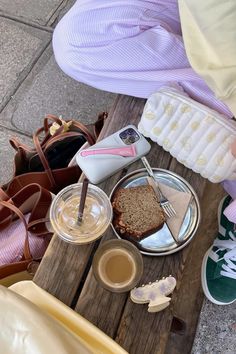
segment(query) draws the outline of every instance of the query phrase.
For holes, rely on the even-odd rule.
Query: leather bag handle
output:
[[[49,141],[50,141],[57,136],[60,136],[63,132],[64,128],[62,122],[60,118],[54,115],[48,114],[44,119],[43,127],[39,128],[33,135],[37,137],[39,142],[39,135],[44,132],[44,139],[39,143],[43,150],[45,144],[49,145]],[[104,116],[103,116],[99,115],[98,120],[94,124],[94,129],[95,137],[91,134],[88,128],[83,124],[74,120],[65,120],[66,123],[71,122],[73,126],[80,130],[86,138],[90,145],[93,145],[97,136],[98,127],[104,119]],[[16,137],[13,137],[9,140],[12,147],[21,154],[25,157],[27,152],[29,153],[32,152],[37,151],[36,146],[32,148],[27,145],[20,142]],[[61,126],[59,127],[52,137],[49,130],[53,123],[56,123]]]
[[[40,143],[37,135],[35,134],[34,133],[33,138],[34,144],[37,152],[45,170],[45,171],[47,174],[52,187],[53,188],[57,187],[56,186],[56,182],[54,178],[53,174],[46,157],[43,151],[42,147]]]
[[[85,136],[78,132],[66,132],[64,133],[63,133],[58,136],[53,136],[48,143],[44,146],[45,150],[47,150],[51,144],[52,145],[54,143],[59,142],[59,141],[64,139],[67,138],[72,137]]]
[[[0,266],[0,279],[2,279],[13,274],[20,272],[25,271],[29,265],[33,260],[32,256],[30,252],[28,235],[27,224],[25,220],[24,216],[19,209],[10,203],[4,201],[0,201],[0,205],[4,206],[4,207],[8,208],[17,214],[19,218],[23,223],[25,230],[25,239],[23,253],[22,259],[20,261]]]
[[[7,193],[5,193],[5,192],[0,186],[0,201],[9,201],[10,198],[9,197]]]
[[[54,122],[60,125],[62,124],[62,122],[59,117],[51,114],[47,114],[45,118],[44,117],[44,122],[43,126],[44,128],[45,134],[49,133],[49,130],[51,126]],[[50,123],[48,122],[53,121]]]
[[[81,123],[76,121],[72,121],[72,126],[73,126],[79,129],[83,134],[84,135],[85,135],[87,140],[90,145],[93,145],[96,141],[95,139],[86,126]]]
[[[5,201],[0,201],[0,205],[2,205],[7,208],[8,208],[14,212],[19,218],[23,223],[25,230],[25,238],[23,255],[23,259],[26,260],[32,260],[32,257],[30,251],[29,244],[28,233],[27,224],[23,214],[22,213],[17,207],[10,203]]]
[[[45,136],[41,144],[43,146],[51,136],[49,132],[49,129],[51,125],[55,122],[61,125],[61,120],[56,116],[48,114],[45,118],[44,121],[43,127],[38,129],[35,134],[38,135],[42,132],[46,133],[45,134]],[[17,151],[21,152],[20,150],[25,153],[28,152],[34,152],[35,150],[35,148],[30,147],[27,145],[22,143],[15,137],[11,137],[9,141],[12,147]],[[52,123],[49,124],[49,121],[52,120]]]
[[[49,132],[48,131],[50,127],[48,124],[48,119],[53,117],[58,123],[59,124],[60,121],[61,127],[49,138],[45,137],[44,142],[44,149],[50,145],[54,142],[62,140],[63,138],[76,136],[85,135],[86,138],[90,145],[92,145],[96,142],[94,138],[87,128],[82,124],[78,122],[72,121],[72,126],[73,126],[80,130],[80,132],[64,132],[66,133],[61,132],[65,128],[63,128],[61,120],[58,118],[54,116],[50,117],[45,118],[45,126],[36,131],[37,132],[33,135],[33,139],[35,147],[43,166],[47,174],[52,187],[52,188],[56,188],[56,183],[53,174],[43,150],[43,144],[39,142],[39,136],[42,131],[47,132],[48,137],[49,136]],[[57,119],[59,120],[59,122],[57,120]]]
[[[28,230],[34,234],[42,236],[48,234],[52,234],[46,229],[45,222],[50,220],[45,219],[45,215],[46,215],[50,206],[52,199],[52,194],[47,190],[36,183],[33,183],[26,186],[9,199],[9,196],[5,201],[12,204],[17,208],[20,209],[24,204],[28,202],[27,211],[24,212],[30,212],[30,217],[28,223]],[[12,219],[12,213],[9,211],[8,214],[6,209],[0,209],[0,231],[6,227],[11,223]]]
[[[10,143],[13,148],[17,151],[21,150],[20,149],[24,151],[25,152],[33,152],[34,150],[34,148],[32,147],[30,147],[25,144],[21,143],[18,139],[19,138],[13,137],[12,136],[9,140]]]
[[[54,138],[64,132],[64,129],[63,124],[60,118],[54,115],[52,115],[48,114],[45,118],[44,121],[44,125],[43,129],[45,133],[45,135],[49,134],[50,127],[51,127],[54,122],[55,122],[60,126],[53,135],[52,138]],[[93,145],[95,142],[95,140],[93,136],[85,125],[79,122],[72,119],[73,120],[63,120],[67,123],[71,122],[72,128],[73,126],[75,127],[81,131],[86,138],[90,145]],[[44,143],[48,142],[49,139],[45,139],[44,142]],[[52,120],[52,123],[49,124],[49,121]]]
[[[54,115],[49,114],[45,117],[44,122],[44,128],[45,134],[49,133],[49,130],[52,125],[55,122],[59,125],[61,126],[61,131],[60,128],[54,133],[53,137],[63,132],[63,127],[62,122],[60,118]],[[72,126],[73,126],[80,130],[86,137],[90,145],[93,145],[95,142],[95,140],[93,136],[85,125],[75,120],[71,119],[72,120],[65,120],[66,123],[71,122],[72,122]],[[51,120],[54,122],[50,124],[49,123],[50,119]]]

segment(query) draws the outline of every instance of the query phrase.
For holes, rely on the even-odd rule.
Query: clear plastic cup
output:
[[[65,241],[75,244],[85,244],[90,243],[101,237],[107,229],[111,222],[112,218],[112,205],[107,195],[99,187],[89,184],[88,187],[85,203],[82,222],[78,223],[78,213],[82,187],[82,183],[76,183],[65,188],[58,193],[51,204],[50,213],[50,220],[53,228],[56,234]]]

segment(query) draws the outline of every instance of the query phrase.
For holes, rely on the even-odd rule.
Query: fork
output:
[[[168,218],[169,217],[174,217],[176,214],[176,212],[169,200],[164,196],[159,187],[152,169],[146,157],[142,157],[141,160],[153,182],[154,183],[150,183],[153,187],[159,196],[159,200],[160,204],[164,211]]]

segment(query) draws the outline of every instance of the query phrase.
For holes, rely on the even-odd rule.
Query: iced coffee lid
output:
[[[78,244],[82,244],[89,243],[97,239],[103,235],[112,220],[112,207],[109,198],[101,189],[89,183],[83,214],[83,218],[81,223],[78,222],[78,214],[82,188],[82,183],[78,183],[69,186],[60,191],[54,199],[51,205],[50,212],[50,221],[55,232],[59,237],[68,242]]]

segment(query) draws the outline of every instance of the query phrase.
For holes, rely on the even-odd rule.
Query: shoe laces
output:
[[[230,239],[228,240],[222,240],[216,239],[213,244],[214,247],[215,245],[218,249],[215,253],[221,252],[224,251],[224,255],[220,258],[217,260],[219,261],[223,259],[224,261],[222,264],[222,269],[220,272],[221,275],[231,278],[236,279],[236,238],[233,234],[231,231],[229,234]]]

